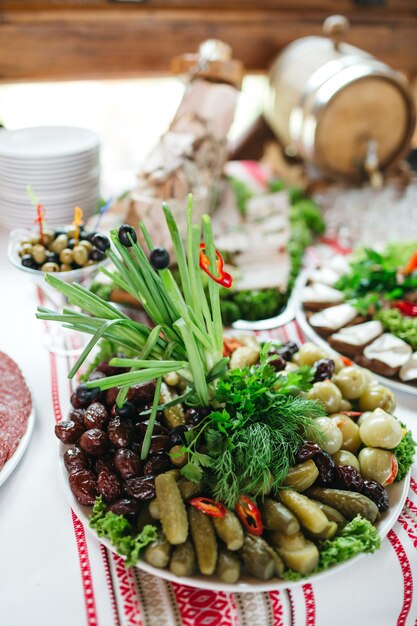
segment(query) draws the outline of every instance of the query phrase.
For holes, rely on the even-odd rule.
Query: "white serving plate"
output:
[[[90,152],[99,146],[99,136],[91,130],[75,127],[51,126],[18,129],[10,131],[4,130],[0,133],[0,156],[18,160],[36,158],[44,159],[57,158],[63,158]]]
[[[188,577],[177,577],[167,569],[160,569],[150,565],[143,561],[139,561],[136,567],[153,575],[178,584],[204,589],[227,592],[252,593],[285,589],[291,588],[308,583],[319,581],[335,572],[340,572],[367,555],[361,553],[355,557],[318,574],[293,582],[277,579],[272,579],[265,582],[247,576],[244,581],[233,584],[224,583],[214,576],[195,575]],[[385,537],[396,522],[402,510],[408,492],[410,480],[410,472],[403,481],[387,486],[390,504],[389,510],[383,514],[376,526],[381,539]],[[63,458],[65,450],[69,447],[58,441],[58,450],[60,477],[65,496],[70,506],[84,525],[87,531],[110,550],[114,552],[114,548],[108,539],[98,537],[95,531],[90,528],[88,521],[92,508],[78,504],[69,486],[68,475]]]
[[[6,481],[17,467],[29,444],[33,431],[35,419],[35,412],[33,404],[33,397],[32,399],[32,409],[28,418],[26,431],[20,441],[18,446],[12,456],[7,461],[0,472],[0,486]]]
[[[328,342],[317,333],[309,323],[302,307],[302,305],[300,305],[297,312],[296,319],[304,335],[309,339],[324,349],[331,354],[341,356],[345,356],[332,348]],[[380,375],[374,372],[372,372],[376,379],[377,379],[386,386],[398,391],[412,395],[417,396],[417,387]]]

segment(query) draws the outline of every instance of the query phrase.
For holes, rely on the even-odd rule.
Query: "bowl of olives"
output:
[[[48,273],[59,273],[61,279],[68,283],[77,282],[84,282],[93,278],[99,266],[107,261],[106,250],[108,246],[108,239],[94,231],[88,231],[81,226],[77,238],[75,227],[70,225],[62,228],[52,229],[44,229],[42,239],[39,232],[20,229],[13,230],[10,236],[8,252],[9,259],[13,265],[43,282],[43,274]]]

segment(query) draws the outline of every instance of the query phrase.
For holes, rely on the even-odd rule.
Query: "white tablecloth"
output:
[[[67,359],[50,355],[43,344],[44,325],[35,319],[36,290],[26,275],[8,264],[6,253],[7,233],[0,229],[0,274],[1,278],[0,349],[10,355],[20,366],[33,392],[36,411],[36,423],[30,444],[20,464],[7,482],[0,487],[0,626],[76,626],[80,625],[207,626],[355,626],[409,626],[417,624],[417,481],[413,481],[406,509],[377,554],[368,556],[344,571],[335,573],[322,581],[297,587],[292,592],[282,591],[266,594],[218,594],[171,584],[134,570],[126,571],[120,559],[103,548],[73,516],[64,496],[60,481],[54,423],[60,412],[65,415],[68,407],[69,387],[64,373],[69,369]],[[407,423],[417,439],[417,398],[397,393],[398,405],[396,415]]]

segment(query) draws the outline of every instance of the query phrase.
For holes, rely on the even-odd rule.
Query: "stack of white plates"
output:
[[[99,198],[99,180],[100,176],[99,153],[99,137],[93,132],[86,129],[71,127],[37,127],[10,131],[0,130],[0,222],[10,228],[31,228],[37,215],[27,190],[29,184],[38,202],[44,206],[46,222],[50,226],[62,226],[73,222],[74,207],[81,206],[86,218],[96,211]]]

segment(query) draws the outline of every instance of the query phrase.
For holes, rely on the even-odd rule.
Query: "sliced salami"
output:
[[[15,451],[22,437],[26,431],[28,419],[32,408],[32,402],[31,395],[24,378],[17,364],[9,357],[4,353],[0,352],[0,470]]]

